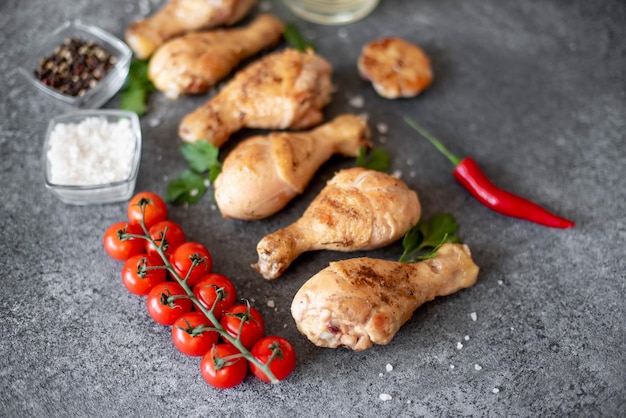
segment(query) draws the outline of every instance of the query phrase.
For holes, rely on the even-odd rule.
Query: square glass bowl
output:
[[[77,205],[100,204],[129,200],[133,194],[140,165],[142,142],[141,128],[137,114],[129,111],[104,110],[79,110],[53,118],[48,125],[43,148],[43,161],[45,186],[55,194],[64,203]],[[81,178],[98,177],[94,184],[81,185],[73,184],[61,184],[71,182],[55,180],[54,170],[67,170],[63,173]],[[128,175],[121,179],[105,179],[111,172],[118,169],[124,171],[129,169]],[[128,137],[132,144],[106,143],[106,141],[119,141],[121,137]],[[92,171],[88,176],[84,175],[85,165]],[[77,137],[84,138],[87,134],[91,138],[84,142]],[[95,121],[91,118],[101,118],[105,121]],[[89,118],[90,122],[80,125]],[[54,147],[54,152],[50,151]]]
[[[119,39],[107,32],[97,27],[85,24],[78,20],[73,20],[64,23],[51,33],[37,38],[41,41],[31,46],[19,70],[35,88],[49,96],[74,107],[90,109],[99,108],[121,89],[129,72],[132,53],[129,47]],[[116,58],[116,63],[103,79],[98,82],[82,96],[73,96],[64,94],[40,81],[34,73],[39,66],[42,59],[50,56],[67,38],[78,38],[84,41],[92,41]]]

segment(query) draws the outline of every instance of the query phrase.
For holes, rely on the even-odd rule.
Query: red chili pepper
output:
[[[507,216],[523,219],[546,226],[557,228],[570,228],[574,226],[575,222],[559,217],[538,205],[526,199],[499,188],[490,181],[481,170],[473,159],[468,157],[460,159],[448,151],[442,143],[432,136],[411,119],[405,118],[406,122],[427,139],[444,155],[455,165],[454,176],[475,198],[490,209]]]

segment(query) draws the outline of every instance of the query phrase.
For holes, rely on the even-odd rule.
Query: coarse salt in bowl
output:
[[[138,116],[133,112],[117,110],[83,110],[66,114],[52,119],[48,126],[44,143],[43,154],[45,184],[63,203],[79,205],[111,203],[130,199],[134,191],[140,162],[142,141],[141,130]]]

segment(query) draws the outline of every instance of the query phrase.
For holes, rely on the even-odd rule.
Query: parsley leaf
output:
[[[204,140],[203,140],[192,143],[185,143],[180,148],[181,153],[187,161],[191,169],[198,173],[202,173],[209,170],[216,164],[220,164],[218,160],[219,149],[212,144]]]
[[[315,45],[313,42],[306,40],[300,32],[298,28],[293,24],[287,24],[285,29],[283,35],[288,44],[289,44],[294,48],[302,52],[305,52],[309,49],[315,51]]]
[[[206,192],[210,183],[214,182],[221,171],[221,163],[218,159],[219,153],[219,149],[212,144],[204,140],[200,140],[193,143],[187,143],[182,145],[180,149],[190,168],[184,171],[175,179],[168,184],[165,196],[166,201],[178,204],[182,204],[186,203],[193,204],[197,203],[203,196]]]
[[[131,62],[129,72],[124,86],[121,91],[120,102],[120,108],[124,110],[128,110],[136,112],[140,116],[144,115],[147,109],[146,105],[148,94],[156,89],[154,85],[148,78],[148,60],[134,60]]]
[[[193,204],[197,203],[205,193],[207,189],[208,178],[207,177],[189,170],[184,170],[179,176],[179,177],[169,183],[166,190],[165,197],[166,201],[178,204],[182,204],[186,203]]]
[[[399,260],[401,262],[409,263],[426,260],[434,257],[438,249],[446,242],[459,243],[460,239],[455,234],[458,229],[458,225],[451,214],[436,214],[431,217],[430,221],[421,220],[405,234],[402,242],[404,251]]]
[[[357,156],[356,165],[360,167],[366,168],[378,171],[385,171],[389,168],[390,164],[390,156],[389,152],[381,147],[375,147],[368,152],[363,145],[359,150],[359,155]]]

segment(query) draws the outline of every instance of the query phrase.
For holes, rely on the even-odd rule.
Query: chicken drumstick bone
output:
[[[326,249],[345,252],[378,248],[386,246],[399,239],[419,220],[421,209],[417,194],[406,186],[401,180],[382,172],[357,167],[339,171],[313,201],[302,216],[291,225],[266,236],[257,244],[258,262],[252,266],[267,279],[274,279],[280,276],[299,255],[306,251]]]
[[[468,247],[461,244],[446,243],[438,251],[434,258],[419,263],[406,263],[368,258],[355,258],[334,262],[308,280],[295,295],[291,308],[292,315],[300,332],[317,346],[334,348],[342,346],[355,350],[364,350],[375,344],[387,344],[420,305],[439,296],[446,296],[473,285],[476,281],[479,269],[473,261]]]
[[[205,92],[232,71],[242,60],[278,43],[282,36],[284,25],[279,19],[269,14],[261,14],[246,27],[206,31],[188,34],[167,42],[158,49],[150,60],[149,65],[149,77],[156,87],[171,99],[175,99],[181,94],[192,94]]]
[[[164,7],[150,17],[133,22],[127,29],[125,33],[125,40],[139,59],[146,59],[161,45],[168,39],[193,31],[227,25],[232,25],[245,17],[256,3],[256,0],[219,0],[215,1],[199,0],[170,0]]]
[[[368,146],[369,132],[366,122],[356,115],[346,114],[337,117],[331,121],[307,132],[273,132],[266,136],[255,136],[247,139],[237,145],[228,155],[224,161],[222,170],[215,183],[215,198],[222,215],[226,218],[253,220],[265,218],[281,210],[287,203],[304,190],[319,167],[335,153],[339,153],[345,156],[356,157],[362,146]]]
[[[331,65],[324,59],[311,51],[305,53],[292,49],[287,49],[263,57],[237,73],[229,83],[215,96],[206,103],[183,118],[179,127],[179,135],[184,141],[191,142],[203,139],[219,147],[228,139],[230,135],[244,127],[263,129],[306,129],[323,121],[322,108],[331,101]]]

